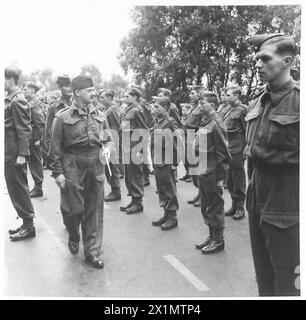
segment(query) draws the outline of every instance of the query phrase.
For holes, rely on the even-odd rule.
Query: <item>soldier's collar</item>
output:
[[[263,92],[266,92],[264,93],[269,95],[273,106],[276,106],[284,96],[291,92],[295,85],[295,82],[292,80],[294,79],[291,79],[279,88],[275,90],[271,90],[271,89],[268,84]]]
[[[9,101],[10,101],[18,94],[22,92],[20,88],[17,86],[4,98]]]
[[[158,123],[159,123],[167,119],[167,115],[164,116],[159,118],[157,117],[156,119]]]
[[[85,108],[87,109],[86,111],[84,107],[82,107],[75,102],[74,102],[70,108],[72,115],[75,111],[76,112],[80,115],[85,115],[90,114],[97,111],[97,107],[96,109],[92,104],[90,104]]]

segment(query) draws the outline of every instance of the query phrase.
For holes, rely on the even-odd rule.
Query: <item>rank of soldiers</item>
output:
[[[56,81],[60,92],[58,97],[39,98],[40,86],[34,82],[26,82],[21,90],[18,84],[21,71],[15,68],[6,68],[5,74],[5,175],[8,191],[14,207],[22,221],[22,226],[9,231],[11,241],[23,240],[37,236],[33,220],[35,215],[31,198],[43,196],[43,169],[50,169],[60,192],[63,221],[68,232],[68,248],[73,255],[78,254],[81,228],[85,260],[94,268],[103,268],[102,249],[104,202],[121,201],[121,178],[124,178],[130,201],[119,208],[128,215],[144,212],[143,200],[146,186],[150,184],[149,176],[154,173],[161,215],[152,225],[166,231],[178,227],[179,200],[177,194],[177,182],[193,183],[196,195],[187,203],[201,209],[208,236],[201,239],[194,247],[204,254],[212,254],[225,250],[224,232],[226,215],[237,221],[245,217],[245,202],[248,213],[251,242],[259,295],[299,295],[299,290],[294,286],[295,270],[299,263],[299,85],[289,76],[296,49],[291,37],[280,34],[253,35],[248,40],[256,52],[256,66],[260,80],[265,84],[246,107],[241,101],[242,90],[237,84],[223,88],[220,95],[199,85],[189,86],[189,103],[174,104],[171,100],[172,92],[167,88],[159,88],[149,103],[145,98],[144,89],[136,85],[129,88],[122,99],[118,99],[115,92],[106,88],[97,91],[90,76],[81,75],[71,80],[67,75],[59,76]],[[231,195],[231,207],[225,212],[223,196],[225,186]],[[27,164],[35,184],[29,192],[27,176]],[[187,173],[178,180],[177,167],[182,162]],[[105,177],[111,189],[110,194],[104,195]],[[247,173],[249,184],[246,192],[245,159],[248,165]]]

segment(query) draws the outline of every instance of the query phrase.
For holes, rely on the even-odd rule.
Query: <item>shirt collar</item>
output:
[[[83,106],[83,108],[75,102],[71,105],[70,109],[72,114],[75,112],[77,112],[80,116],[83,115],[87,115],[93,113],[97,111],[97,108],[90,104],[85,108]]]
[[[270,98],[273,106],[275,106],[281,101],[283,97],[289,93],[294,87],[294,83],[293,79],[290,79],[289,81],[284,84],[279,88],[275,90],[271,90],[271,89],[268,84],[266,86],[264,92],[266,96],[267,94]]]
[[[16,86],[6,97],[5,99],[9,101],[11,101],[14,97],[16,95],[22,92],[20,88]]]

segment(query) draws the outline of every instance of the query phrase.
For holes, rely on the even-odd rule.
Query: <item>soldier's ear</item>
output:
[[[291,67],[293,60],[292,56],[288,55],[288,56],[283,57],[283,64],[284,68]]]

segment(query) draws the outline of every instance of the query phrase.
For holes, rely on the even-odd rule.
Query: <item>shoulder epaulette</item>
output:
[[[55,117],[57,117],[64,112],[70,108],[68,107],[66,107],[58,111],[55,115]]]

